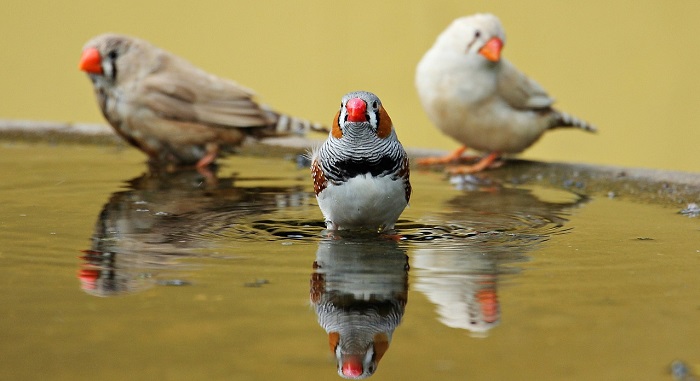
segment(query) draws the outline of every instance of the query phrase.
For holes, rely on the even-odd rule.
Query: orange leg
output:
[[[197,169],[201,169],[205,168],[215,161],[217,156],[218,150],[214,151],[209,152],[196,163],[196,167]]]
[[[449,154],[445,156],[441,157],[430,157],[418,159],[416,161],[418,165],[428,165],[447,164],[453,162],[457,162],[461,157],[463,153],[467,150],[467,146],[461,146]]]
[[[396,233],[391,234],[381,233],[380,236],[385,239],[392,241],[398,242],[402,240],[403,240],[404,237],[400,234]]]
[[[451,174],[467,174],[479,172],[487,168],[491,167],[495,168],[503,164],[495,161],[501,156],[499,152],[494,151],[484,157],[479,161],[475,164],[471,165],[464,165],[451,167],[447,169],[447,172]]]
[[[211,185],[215,185],[218,181],[215,174],[211,170],[209,167],[216,160],[218,153],[218,146],[213,146],[211,147],[207,147],[208,151],[206,155],[201,158],[196,164],[195,167],[198,172],[205,177],[207,184]]]

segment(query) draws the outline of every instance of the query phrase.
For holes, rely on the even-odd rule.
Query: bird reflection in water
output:
[[[393,332],[400,323],[407,303],[408,281],[408,258],[404,248],[393,240],[376,235],[341,238],[337,236],[320,241],[313,266],[314,270],[311,278],[310,299],[318,317],[318,323],[327,331],[330,348],[337,362],[338,374],[344,378],[359,379],[371,376],[376,370],[379,362],[389,348]]]
[[[229,229],[246,216],[268,212],[281,207],[300,205],[309,197],[300,187],[236,187],[233,182],[247,179],[223,178],[212,178],[210,174],[193,170],[168,173],[152,171],[127,182],[127,189],[113,193],[99,215],[91,241],[91,248],[83,251],[82,260],[78,276],[83,290],[92,295],[105,297],[142,291],[156,284],[173,285],[187,285],[188,281],[179,279],[163,280],[157,276],[163,273],[173,277],[179,271],[189,269],[179,262],[182,258],[200,255],[201,250],[212,245],[211,240],[205,239]]]
[[[564,227],[568,210],[586,203],[588,198],[574,194],[558,194],[556,202],[542,199],[528,189],[496,186],[470,191],[466,191],[448,202],[440,215],[430,217],[452,228],[452,239],[448,234],[447,239],[431,241],[428,248],[425,242],[416,242],[411,254],[415,278],[414,289],[424,294],[436,307],[440,322],[449,327],[471,331],[473,336],[484,337],[490,329],[499,324],[501,317],[501,307],[498,297],[498,285],[505,275],[518,273],[521,269],[513,264],[529,260],[528,253],[533,251],[552,235],[565,232]],[[471,230],[471,234],[460,234],[459,229]]]

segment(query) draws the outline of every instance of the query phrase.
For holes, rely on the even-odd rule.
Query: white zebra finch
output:
[[[553,100],[540,85],[526,76],[500,55],[505,41],[505,33],[498,18],[490,14],[477,14],[454,20],[448,28],[440,34],[433,46],[427,51],[417,66],[415,83],[422,104],[430,120],[444,133],[464,145],[447,157],[419,160],[420,164],[448,163],[459,158],[467,148],[490,153],[477,164],[452,168],[452,173],[472,173],[488,167],[502,154],[518,153],[526,149],[539,139],[545,131],[563,127],[574,127],[595,133],[596,128],[586,122],[553,108]]]

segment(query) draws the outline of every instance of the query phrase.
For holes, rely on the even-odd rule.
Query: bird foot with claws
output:
[[[452,175],[469,174],[480,172],[486,169],[493,169],[501,167],[504,163],[504,161],[499,159],[501,154],[498,152],[493,152],[479,160],[478,162],[472,165],[463,165],[448,167],[445,171]]]
[[[467,146],[462,146],[445,156],[439,157],[429,157],[417,159],[416,162],[418,165],[423,166],[441,165],[459,162],[465,159],[462,155],[467,149]]]

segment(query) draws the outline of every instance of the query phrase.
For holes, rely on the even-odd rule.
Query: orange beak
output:
[[[88,73],[97,74],[102,74],[103,72],[101,61],[101,57],[99,51],[95,48],[86,48],[82,53],[79,64],[79,69]]]
[[[479,50],[479,54],[480,54],[490,61],[494,62],[498,62],[500,60],[500,56],[503,45],[503,43],[501,39],[497,37],[493,37]]]
[[[366,103],[362,99],[358,98],[354,98],[349,100],[346,104],[347,111],[348,121],[353,122],[364,122],[367,120],[366,115]]]

